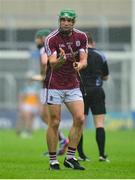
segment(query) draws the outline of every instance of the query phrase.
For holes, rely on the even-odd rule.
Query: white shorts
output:
[[[80,88],[76,88],[68,90],[62,90],[52,89],[48,89],[44,88],[46,89],[42,89],[40,95],[40,99],[42,104],[61,104],[65,102],[70,102],[79,100],[83,101],[82,92],[81,94]]]
[[[22,104],[20,108],[24,111],[29,112],[34,114],[38,114],[39,108],[38,106],[34,106],[27,104]]]

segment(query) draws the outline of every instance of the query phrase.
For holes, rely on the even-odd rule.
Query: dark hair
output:
[[[88,40],[88,43],[92,44],[94,41],[92,34],[89,32],[85,32],[87,36]]]

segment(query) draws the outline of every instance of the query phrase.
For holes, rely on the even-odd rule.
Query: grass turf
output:
[[[48,157],[43,156],[43,152],[47,150],[45,139],[45,134],[43,130],[35,131],[31,139],[23,139],[19,137],[15,134],[14,130],[0,130],[0,178],[3,179],[122,179],[129,178],[127,179],[135,178],[135,141],[134,139],[135,135],[135,131],[106,131],[107,136],[106,141],[107,142],[106,149],[109,155],[109,159],[111,160],[111,163],[98,162],[98,152],[96,143],[95,138],[95,133],[89,129],[84,131],[84,148],[87,155],[91,160],[90,162],[80,162],[86,169],[85,171],[79,171],[65,168],[63,165],[64,156],[59,156],[58,158],[60,162],[61,167],[61,171],[51,171],[47,169],[49,168],[48,161]],[[67,131],[64,132],[67,134]]]

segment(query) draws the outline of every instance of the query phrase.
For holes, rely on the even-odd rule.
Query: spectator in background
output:
[[[48,58],[46,53],[45,52],[44,42],[46,37],[47,36],[48,36],[51,31],[49,30],[51,29],[41,29],[37,31],[35,37],[35,41],[36,45],[39,50],[40,56],[40,75],[37,75],[33,77],[33,81],[34,79],[36,80],[40,80],[42,83],[43,84],[45,79],[47,68],[48,62]],[[59,155],[63,155],[65,152],[69,141],[68,140],[61,131],[58,132],[59,140],[59,149],[57,153]],[[50,120],[50,115],[49,111],[48,106],[47,104],[43,104],[42,106],[41,104],[41,117],[46,124],[48,124]],[[44,89],[42,85],[41,96],[41,98],[44,92]],[[43,102],[43,100],[41,99],[42,104]]]
[[[18,113],[18,118],[16,124],[16,128],[17,134],[18,134],[23,138],[27,138],[31,137],[32,132],[33,128],[34,117],[38,116],[39,112],[40,100],[39,96],[39,92],[40,88],[38,84],[36,83],[31,79],[33,75],[33,72],[29,71],[26,75],[26,82],[24,86],[21,90],[19,94],[19,98]]]
[[[105,136],[106,138],[105,132],[104,123],[106,111],[105,102],[105,95],[104,91],[102,87],[103,83],[104,80],[105,82],[108,78],[109,72],[107,61],[104,55],[99,51],[95,48],[95,43],[91,34],[87,32],[88,40],[88,51],[87,66],[86,68],[81,70],[81,76],[84,83],[84,87],[81,87],[84,99],[85,109],[85,115],[87,116],[90,108],[92,113],[95,126],[96,130],[96,140],[99,152],[99,161],[109,162],[105,153]],[[83,133],[77,148],[78,150],[79,156],[78,160],[88,160],[88,159],[83,150]],[[84,92],[83,90],[85,87],[86,95],[85,97]]]

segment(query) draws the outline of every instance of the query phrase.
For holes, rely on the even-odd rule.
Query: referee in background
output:
[[[92,113],[95,126],[96,130],[96,140],[99,152],[99,161],[109,162],[105,153],[105,134],[104,123],[106,111],[105,102],[105,95],[104,91],[102,87],[104,81],[108,79],[109,71],[107,62],[105,56],[99,51],[95,48],[95,43],[91,34],[87,32],[88,40],[88,55],[87,62],[88,64],[86,68],[80,71],[83,84],[81,85],[81,89],[84,96],[85,110],[85,116],[87,116],[90,108]],[[78,160],[88,161],[89,160],[85,154],[83,150],[83,133],[77,148],[78,149],[78,153],[79,155]],[[85,90],[86,92],[83,91]]]

